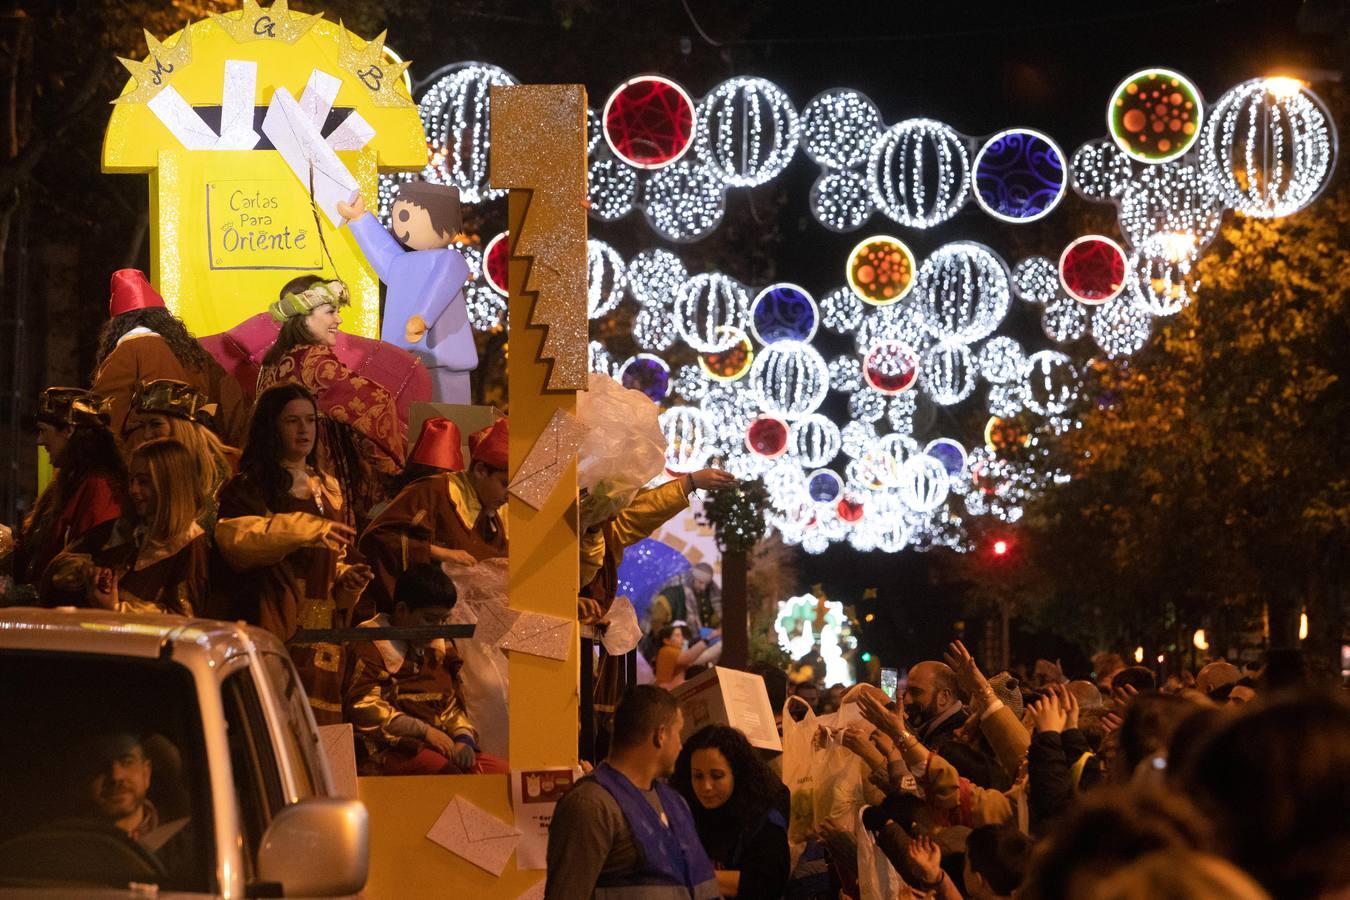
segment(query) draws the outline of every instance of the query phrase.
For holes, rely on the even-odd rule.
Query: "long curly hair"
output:
[[[734,780],[732,795],[723,808],[728,815],[750,827],[775,804],[782,790],[782,782],[759,757],[745,736],[738,729],[723,725],[708,725],[696,732],[684,744],[669,782],[685,797],[697,820],[703,808],[693,789],[691,777],[691,760],[695,752],[706,749],[717,749],[729,763]]]
[[[54,479],[41,494],[24,523],[25,542],[34,547],[41,546],[49,535],[61,511],[87,478],[99,474],[107,479],[117,501],[126,506],[127,469],[112,432],[102,425],[82,423],[73,426],[65,447],[51,460],[57,471]],[[28,573],[40,577],[41,572]]]
[[[269,507],[274,508],[290,494],[293,476],[281,465],[281,442],[278,424],[282,410],[289,403],[295,400],[306,400],[318,411],[317,402],[309,390],[298,383],[281,383],[273,386],[262,392],[257,399],[250,422],[249,434],[239,462],[239,473],[248,476],[262,491]],[[319,469],[318,440],[306,459],[308,465]]]
[[[134,310],[111,317],[102,327],[98,336],[94,370],[94,377],[108,355],[112,353],[121,338],[136,327],[144,327],[153,331],[163,339],[180,363],[189,370],[200,372],[209,372],[220,365],[201,346],[180,320],[165,308],[155,307]]]

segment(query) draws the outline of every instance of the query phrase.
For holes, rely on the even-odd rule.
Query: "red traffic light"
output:
[[[994,555],[1002,557],[1007,554],[1009,550],[1009,543],[1005,540],[1001,539],[996,541],[995,541],[992,548]]]

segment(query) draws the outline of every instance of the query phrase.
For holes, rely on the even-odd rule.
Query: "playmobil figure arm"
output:
[[[350,226],[353,235],[367,260],[381,280],[388,285],[393,264],[405,251],[399,243],[380,223],[374,215],[366,211],[364,201],[358,193],[350,203],[338,203],[338,210]]]
[[[461,254],[451,246],[439,251],[434,265],[419,295],[421,301],[418,310],[409,317],[406,327],[407,339],[411,342],[421,339],[429,327],[440,319],[457,299],[462,308],[464,304],[463,288],[468,279],[469,269]]]

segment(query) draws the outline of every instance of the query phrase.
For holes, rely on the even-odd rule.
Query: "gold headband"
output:
[[[269,313],[276,322],[283,322],[292,317],[306,315],[313,310],[325,304],[330,304],[336,307],[346,306],[350,301],[349,293],[346,284],[340,280],[316,283],[300,292],[292,292],[285,294],[277,301],[269,306]]]

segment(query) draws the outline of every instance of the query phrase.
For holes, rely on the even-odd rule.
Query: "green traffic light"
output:
[[[871,652],[865,652],[861,654],[861,660],[864,662],[870,662],[872,657]]]

